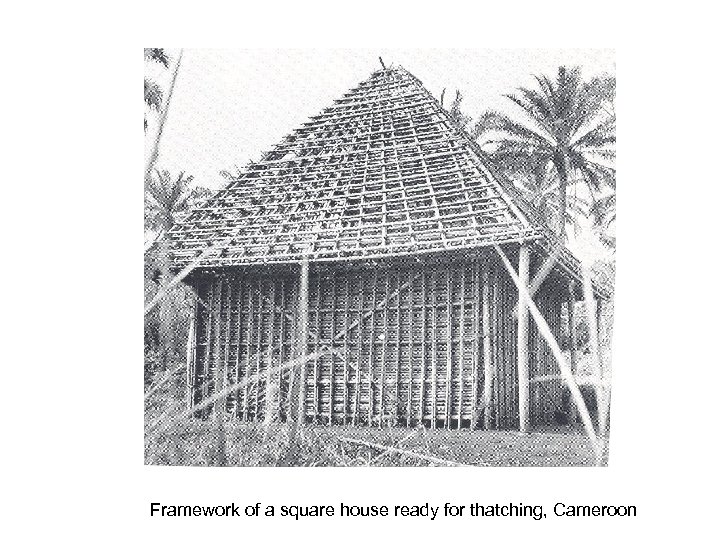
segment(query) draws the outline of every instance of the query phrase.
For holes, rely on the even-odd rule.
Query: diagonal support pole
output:
[[[523,296],[540,333],[548,344],[557,363],[564,381],[569,389],[577,407],[586,433],[589,439],[596,457],[596,464],[600,463],[602,456],[602,447],[596,434],[588,411],[579,389],[575,381],[570,368],[549,326],[529,294],[528,288],[522,286],[520,279],[507,257],[500,247],[495,245],[495,249],[516,286],[520,296]]]

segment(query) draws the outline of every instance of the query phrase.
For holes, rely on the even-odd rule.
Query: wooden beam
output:
[[[530,426],[529,395],[529,353],[528,334],[529,326],[528,305],[526,297],[520,292],[518,303],[517,340],[518,394],[519,430],[524,433],[528,433]],[[529,272],[529,248],[527,244],[522,244],[519,249],[518,273],[519,283],[518,288],[528,288]]]

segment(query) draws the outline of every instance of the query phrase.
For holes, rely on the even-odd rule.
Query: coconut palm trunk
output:
[[[553,160],[558,176],[558,196],[559,210],[558,215],[557,232],[559,237],[562,241],[566,240],[565,218],[567,211],[567,197],[568,175],[568,171],[565,153],[559,148],[555,153]]]

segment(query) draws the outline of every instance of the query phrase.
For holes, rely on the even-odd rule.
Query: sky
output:
[[[219,190],[226,182],[218,171],[241,168],[270,148],[297,127],[381,67],[378,57],[382,57],[386,65],[401,65],[420,79],[428,90],[438,98],[445,88],[445,104],[449,105],[457,89],[463,93],[463,112],[475,118],[488,109],[510,112],[513,107],[504,95],[521,86],[534,85],[533,74],[555,75],[560,65],[581,67],[585,77],[615,72],[615,51],[604,49],[508,49],[504,50],[380,49],[368,50],[273,50],[263,49],[241,50],[184,49],[156,166],[176,174],[183,171],[195,178],[196,184]],[[146,73],[163,87],[167,87],[171,72],[146,63]],[[168,49],[172,59],[177,58],[178,50]],[[152,131],[154,119],[151,114],[148,134]]]

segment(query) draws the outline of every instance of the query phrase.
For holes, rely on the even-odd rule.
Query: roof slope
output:
[[[217,246],[200,261],[200,266],[215,267],[300,261],[304,256],[312,260],[348,260],[425,253],[535,239],[558,245],[554,236],[515,190],[489,173],[482,161],[481,152],[415,77],[401,67],[378,71],[286,137],[257,163],[250,164],[232,183],[194,210],[169,232],[175,265],[188,264],[210,246]]]

